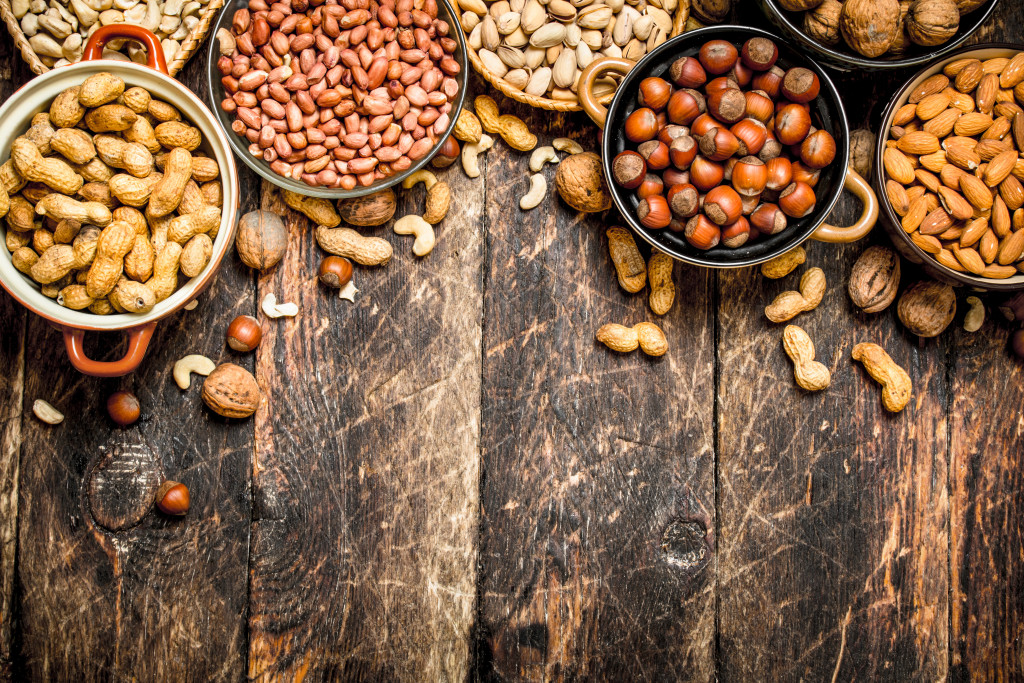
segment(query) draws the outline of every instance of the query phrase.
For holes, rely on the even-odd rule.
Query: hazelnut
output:
[[[705,197],[703,205],[703,211],[713,222],[720,226],[728,225],[737,221],[742,214],[742,203],[739,195],[732,187],[721,185],[709,191]]]
[[[669,78],[678,86],[684,88],[697,88],[703,86],[707,80],[706,72],[698,60],[692,57],[683,57],[678,59],[670,66],[669,73]]]
[[[774,42],[769,39],[762,37],[754,37],[747,40],[744,44],[741,51],[742,63],[754,71],[766,71],[774,65],[778,57],[778,49]]]
[[[719,185],[724,179],[724,166],[697,155],[690,167],[690,182],[702,192],[706,192]]]
[[[639,86],[639,94],[638,96],[641,106],[649,108],[657,112],[662,110],[667,104],[672,93],[672,88],[670,84],[662,78],[654,77],[649,77],[642,80]]]
[[[630,114],[625,121],[624,129],[626,137],[633,142],[638,143],[653,139],[657,136],[658,132],[657,118],[654,111],[647,107],[641,107]],[[672,121],[678,123],[678,121]]]
[[[779,206],[786,215],[795,218],[802,218],[813,212],[816,204],[816,198],[813,189],[806,183],[798,181],[792,183],[783,190],[779,197]]]
[[[652,195],[641,200],[638,205],[637,210],[637,214],[641,223],[646,227],[652,229],[660,229],[668,226],[672,218],[670,209],[665,198],[660,195]]]
[[[458,141],[454,136],[450,136],[438,147],[437,152],[430,163],[436,168],[446,168],[458,160],[460,153],[460,146]]]
[[[738,57],[738,49],[731,43],[724,40],[711,40],[704,44],[700,49],[698,56],[699,61],[707,72],[716,75],[724,74],[732,68]]]
[[[346,257],[334,256],[328,256],[321,262],[318,273],[319,280],[326,286],[339,289],[343,287],[351,281],[353,270],[351,262]]]
[[[239,352],[250,352],[258,346],[262,337],[261,325],[257,319],[248,315],[240,315],[231,322],[227,331],[227,342],[230,348]]]
[[[721,238],[721,229],[703,214],[698,214],[687,221],[684,231],[684,237],[693,247],[703,250],[707,250],[717,246]]]
[[[184,484],[171,480],[167,480],[162,483],[158,489],[156,495],[156,505],[158,509],[166,515],[175,516],[182,516],[188,513],[190,505],[189,489]]]
[[[616,155],[612,162],[612,174],[616,183],[626,189],[635,189],[643,182],[647,167],[645,159],[637,152],[630,150],[626,150]]]
[[[122,427],[129,426],[138,420],[140,416],[140,405],[138,400],[135,395],[127,391],[119,391],[112,394],[108,399],[106,405],[108,414],[115,423]]]
[[[648,172],[641,183],[636,190],[637,197],[642,200],[649,197],[663,194],[664,190],[664,182],[662,177]]]
[[[737,248],[744,245],[748,240],[750,236],[750,226],[748,220],[741,215],[735,222],[722,228],[721,243],[725,246],[731,248]]]

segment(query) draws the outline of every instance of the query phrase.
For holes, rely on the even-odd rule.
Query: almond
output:
[[[992,158],[987,167],[984,174],[984,181],[990,187],[997,187],[1011,172],[1018,157],[1016,150],[1010,150],[1004,151]]]
[[[892,125],[901,127],[913,121],[917,114],[917,105],[913,104],[905,104],[897,110],[893,117]]]
[[[915,169],[915,175],[919,183],[927,188],[929,192],[938,192],[939,188],[941,184],[939,178],[929,171],[923,168]]]
[[[934,255],[942,251],[942,244],[935,236],[922,235],[919,233],[913,233],[911,237],[912,242],[925,252]]]
[[[886,181],[885,189],[888,200],[895,213],[902,217],[906,215],[909,209],[909,200],[904,186],[894,180],[891,179]]]
[[[963,93],[968,93],[974,91],[985,74],[981,62],[976,59],[972,59],[957,72],[954,82],[954,87],[959,91]]]
[[[956,225],[955,225],[936,236],[941,242],[946,243],[955,242],[959,240],[964,232],[964,228]]]
[[[1024,229],[1013,233],[1003,240],[998,253],[998,264],[1004,266],[1009,265],[1019,260],[1024,252]]]
[[[930,154],[939,150],[940,146],[938,138],[934,135],[926,132],[922,130],[908,133],[903,136],[898,142],[897,148],[907,154],[918,155],[923,155]]]
[[[920,83],[912,92],[907,101],[912,104],[917,104],[929,96],[941,92],[947,88],[950,84],[949,77],[941,73],[932,75]]]
[[[1015,143],[1018,149],[1024,151],[1024,112],[1017,112],[1013,118],[1012,127],[1012,135]]]
[[[952,218],[943,208],[936,208],[927,215],[921,223],[919,227],[921,234],[928,235],[938,235],[944,232],[954,224]]]
[[[980,179],[967,173],[960,176],[959,183],[960,189],[966,199],[976,208],[982,210],[991,208],[993,203],[992,193],[989,187]]]
[[[913,201],[917,199],[925,196],[927,191],[923,186],[915,185],[915,186],[908,188],[907,191],[908,202],[913,203]]]
[[[990,222],[993,230],[998,238],[1004,238],[1012,231],[1012,222],[1008,208],[1001,197],[996,197],[993,202],[991,211]]]
[[[976,105],[979,112],[991,114],[996,100],[996,96],[999,89],[999,80],[997,75],[993,73],[987,73],[981,78],[975,94]]]
[[[978,167],[981,162],[980,156],[974,151],[973,146],[969,147],[965,145],[948,145],[945,151],[945,155],[950,164],[966,171],[972,171]]]
[[[976,112],[966,113],[959,118],[954,126],[954,131],[957,135],[968,136],[974,136],[979,135],[985,131],[992,124],[993,118],[988,114]]]
[[[950,107],[933,118],[923,125],[922,130],[933,134],[940,138],[944,138],[953,132],[955,124],[963,112],[956,108]]]
[[[1013,169],[1011,173],[1016,178],[1020,181],[1024,183],[1024,158],[1021,158],[1016,161]]]
[[[999,194],[1009,209],[1015,211],[1024,205],[1024,186],[1015,176],[1011,175],[1002,181],[999,187]]]
[[[951,88],[943,92],[950,98],[950,106],[960,110],[965,113],[969,113],[974,111],[975,107],[974,99],[970,95]]]
[[[999,77],[999,85],[1003,88],[1013,88],[1024,80],[1024,52],[1018,52],[1009,62],[1004,68]]]
[[[936,152],[919,157],[919,162],[924,168],[933,173],[939,173],[943,167],[947,165],[947,157],[945,152],[941,149]]]
[[[891,178],[904,185],[909,185],[915,181],[914,168],[912,164],[905,154],[898,149],[888,148],[883,155],[883,162],[885,169]]]
[[[1004,57],[997,57],[986,60],[982,63],[983,72],[986,74],[994,74],[998,76],[1006,66],[1010,60]]]
[[[979,242],[977,249],[982,257],[986,264],[992,264],[995,260],[998,253],[999,245],[999,239],[991,228],[984,233]]]
[[[974,249],[968,248],[962,249],[954,245],[952,250],[953,254],[956,258],[966,270],[976,275],[982,275],[986,265],[980,255]]]
[[[982,135],[982,140],[989,139],[1002,140],[1010,131],[1012,125],[1010,119],[1005,116],[1000,116],[995,119],[992,124]]]
[[[989,161],[1002,152],[1012,149],[1012,145],[1009,141],[989,139],[982,139],[974,146],[974,150],[979,156],[983,162]]]
[[[905,232],[912,233],[918,229],[928,213],[927,208],[927,201],[924,197],[920,197],[910,202],[909,207],[902,219],[901,226]]]
[[[959,182],[960,176],[965,174],[965,172],[952,164],[948,164],[940,170],[940,180],[948,187],[955,189],[960,187]]]
[[[1017,269],[1012,266],[993,265],[995,264],[986,266],[983,276],[987,278],[996,279],[1005,279],[1013,276],[1018,273]]]
[[[962,247],[970,247],[977,243],[989,229],[988,219],[983,218],[977,218],[969,222],[965,228],[959,239],[959,245]]]
[[[939,253],[935,254],[935,259],[942,265],[952,270],[959,272],[966,272],[966,270],[953,255],[952,252],[946,249],[942,249]]]
[[[940,186],[937,190],[942,206],[955,220],[960,221],[969,219],[973,214],[973,208],[970,203],[954,190],[944,186]]]
[[[939,92],[926,97],[918,103],[915,112],[917,117],[922,120],[926,121],[931,119],[943,112],[948,108],[950,103],[949,96],[941,92]]]
[[[950,78],[954,78],[959,74],[962,69],[975,60],[971,58],[960,58],[962,59],[955,60],[945,65],[943,69],[943,74]]]

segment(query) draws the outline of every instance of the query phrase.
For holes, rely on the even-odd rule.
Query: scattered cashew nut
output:
[[[795,380],[798,386],[808,391],[819,391],[829,387],[831,380],[830,372],[825,365],[815,360],[815,346],[806,331],[795,325],[788,325],[783,331],[783,348],[793,363]]]
[[[415,235],[416,239],[413,245],[413,253],[418,257],[425,256],[431,252],[435,244],[435,238],[432,226],[420,216],[414,214],[410,214],[396,221],[393,227],[395,233],[401,235]]]
[[[531,172],[536,173],[540,172],[546,163],[552,163],[557,164],[559,159],[553,146],[543,146],[535,149],[531,155],[529,165]]]
[[[557,138],[553,141],[552,145],[556,150],[565,152],[570,155],[579,154],[584,152],[584,148],[577,142],[569,138],[562,137],[564,138]]]
[[[547,183],[545,178],[541,173],[536,173],[530,177],[531,186],[529,192],[520,199],[520,208],[523,210],[529,210],[537,207],[547,194]]]
[[[355,301],[355,294],[359,291],[354,284],[354,280],[350,280],[339,292],[339,297],[353,302]]]
[[[478,155],[484,152],[492,147],[494,141],[492,137],[486,134],[482,134],[479,142],[475,143],[468,143],[462,146],[461,158],[464,171],[469,178],[475,178],[479,176],[480,172],[478,164]]]
[[[60,424],[64,419],[64,415],[46,401],[40,399],[36,399],[33,404],[33,412],[36,417],[43,422],[52,425]]]
[[[182,358],[175,363],[173,367],[172,374],[175,382],[180,389],[185,390],[189,389],[191,381],[191,373],[207,376],[216,368],[216,364],[207,357],[197,354],[191,354]]]
[[[299,311],[297,304],[291,302],[278,304],[276,297],[273,293],[268,293],[261,302],[261,308],[266,316],[271,318],[288,317],[293,317],[297,315]]]
[[[187,311],[195,310],[198,306],[198,300],[194,299],[185,305],[183,308]]]
[[[437,182],[437,177],[429,170],[422,169],[415,172],[404,179],[402,185],[404,189],[410,189],[420,182],[424,182],[425,188],[429,191]]]
[[[966,303],[971,307],[966,314],[964,319],[963,328],[965,331],[973,333],[980,329],[984,322],[985,316],[985,308],[979,297],[971,296],[966,298]]]

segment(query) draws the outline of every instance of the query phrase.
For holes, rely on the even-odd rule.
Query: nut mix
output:
[[[468,38],[468,42],[490,74],[503,80],[514,88],[533,96],[569,102],[577,102],[577,86],[582,70],[594,60],[603,56],[618,57],[636,61],[668,39],[673,27],[673,14],[681,4],[688,8],[689,3],[676,0],[653,0],[648,3],[625,2],[621,0],[586,2],[563,0],[500,0],[488,2],[484,0],[459,0],[462,13],[460,23]],[[595,94],[599,96],[613,92],[617,83],[610,78],[602,78],[595,83]]]
[[[995,58],[983,62],[972,58],[956,59],[918,85],[910,95],[907,103],[895,112],[883,155],[887,199],[913,243],[945,267],[984,278],[1004,279],[1024,272],[1024,151],[1024,51],[1009,58]]]
[[[65,307],[102,315],[116,312],[145,313],[178,289],[179,271],[188,278],[196,276],[207,266],[221,221],[219,169],[215,160],[198,151],[202,135],[170,104],[154,99],[141,87],[128,88],[121,78],[102,71],[56,96],[48,111],[36,114],[29,129],[12,142],[11,158],[0,166],[1,198],[9,198],[6,239],[14,267],[40,284],[42,293]]]
[[[789,218],[800,218],[813,212],[816,202],[814,191],[821,169],[829,165],[836,156],[836,142],[828,132],[813,128],[809,103],[817,97],[821,85],[816,73],[798,66],[785,71],[775,65],[778,49],[770,39],[755,36],[738,48],[727,41],[713,40],[702,45],[697,57],[682,57],[672,64],[667,74],[671,81],[656,77],[645,78],[639,85],[638,106],[625,120],[625,137],[637,147],[620,152],[611,163],[615,183],[636,191],[639,201],[636,215],[646,228],[680,231],[694,248],[705,250],[721,245],[736,248],[761,235],[774,235],[786,229]]]
[[[453,56],[458,44],[449,34],[449,24],[437,18],[437,0],[384,0],[372,3],[367,0],[294,0],[269,4],[264,0],[249,0],[248,9],[237,10],[232,19],[233,52],[221,56],[217,63],[226,97],[221,103],[222,110],[236,115],[231,130],[249,140],[249,153],[266,161],[275,173],[312,186],[351,189],[400,173],[431,152],[448,127],[461,66]]]

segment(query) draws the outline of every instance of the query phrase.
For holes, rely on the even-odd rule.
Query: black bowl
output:
[[[211,37],[208,43],[208,96],[210,108],[224,132],[235,155],[262,177],[278,187],[304,195],[336,199],[359,197],[399,184],[407,177],[427,164],[452,132],[464,102],[468,85],[468,61],[464,34],[458,21],[458,17],[447,0],[438,0],[438,17],[448,22],[450,27],[449,36],[456,40],[458,47],[453,56],[461,66],[458,76],[460,90],[452,104],[449,125],[434,147],[407,170],[378,181],[367,187],[358,186],[352,189],[313,187],[305,183],[284,177],[271,170],[269,163],[248,153],[249,141],[233,132],[231,126],[235,114],[227,114],[219,104],[226,97],[217,65],[220,54],[216,35],[220,28],[230,29],[234,12],[248,7],[248,0],[226,0],[215,25],[210,32]]]
[[[808,239],[832,211],[842,192],[849,158],[849,130],[844,109],[836,88],[819,65],[796,51],[780,38],[760,29],[728,25],[720,25],[689,31],[664,43],[647,55],[623,78],[609,107],[602,143],[602,165],[616,206],[635,231],[652,245],[679,260],[701,266],[721,268],[745,267],[766,261],[792,249]],[[740,47],[749,38],[758,36],[772,39],[779,48],[778,65],[784,69],[799,66],[810,69],[818,74],[821,84],[820,94],[811,104],[814,125],[829,132],[835,139],[837,150],[836,159],[821,172],[815,191],[817,198],[816,208],[810,215],[797,219],[790,218],[787,228],[779,234],[761,237],[739,248],[720,246],[705,251],[691,247],[682,234],[666,229],[652,230],[642,225],[635,215],[639,200],[634,192],[618,186],[612,179],[611,162],[617,154],[634,145],[622,135],[625,119],[638,107],[637,98],[639,82],[649,76],[665,77],[671,64],[680,57],[695,56],[704,43],[713,39],[726,40]]]
[[[958,48],[985,23],[996,7],[998,0],[989,0],[962,18],[957,33],[945,44],[933,47],[909,46],[907,55],[899,58],[868,58],[853,51],[843,42],[833,48],[813,40],[803,30],[803,12],[790,12],[781,8],[775,0],[758,0],[763,12],[785,37],[800,50],[808,51],[825,66],[841,71],[877,71],[911,67],[919,67]]]
[[[888,133],[878,136],[874,153],[873,180],[880,202],[879,219],[898,251],[911,262],[919,264],[932,277],[955,286],[965,286],[978,290],[1007,292],[1024,290],[1024,273],[1002,280],[981,277],[953,270],[941,264],[915,244],[901,226],[901,220],[887,199],[884,191],[886,180],[882,159],[888,137]],[[1007,57],[1024,50],[1024,46],[1004,43],[988,43],[967,47],[934,61],[913,76],[894,94],[882,116],[879,131],[889,131],[896,110],[907,102],[910,92],[927,77],[940,72],[946,64],[960,58],[971,57],[983,60],[998,57]]]

